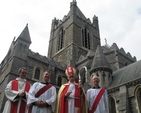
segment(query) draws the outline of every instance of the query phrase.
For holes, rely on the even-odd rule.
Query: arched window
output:
[[[64,36],[64,32],[63,28],[62,28],[59,33],[58,42],[58,51],[63,48],[63,44]]]
[[[109,113],[116,113],[116,109],[115,102],[114,98],[110,97],[109,100]]]
[[[62,85],[62,80],[61,76],[58,76],[57,85],[60,86]]]
[[[137,93],[136,93],[138,105],[139,113],[141,113],[141,106],[140,108],[141,104],[141,87],[137,89]]]
[[[82,29],[82,43],[83,47],[90,49],[90,38],[89,31],[86,27]]]
[[[38,67],[35,71],[34,79],[35,79],[39,80],[40,78],[40,69]]]

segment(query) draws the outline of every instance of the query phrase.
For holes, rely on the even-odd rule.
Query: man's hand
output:
[[[23,93],[19,93],[18,96],[21,97],[25,96],[25,92],[21,92]]]
[[[35,105],[39,107],[41,107],[41,105],[42,101],[40,100],[39,100],[35,102]]]
[[[47,107],[47,103],[43,101],[41,103],[41,107]]]
[[[39,107],[48,107],[49,106],[47,103],[41,100],[37,101],[36,100],[35,105]],[[47,105],[48,105],[48,106],[47,106]]]
[[[78,84],[79,89],[80,88],[82,88],[82,85],[80,81]]]
[[[69,97],[69,95],[73,92],[68,92],[64,95],[67,97]]]

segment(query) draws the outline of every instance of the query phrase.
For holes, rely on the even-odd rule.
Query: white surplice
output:
[[[109,113],[108,102],[108,97],[106,89],[100,100],[95,111],[92,113]],[[88,106],[89,110],[91,110],[94,102],[98,94],[101,89],[102,88],[96,89],[92,89],[92,88],[88,90],[86,95],[87,95]]]
[[[40,82],[35,82],[32,87],[31,87],[29,92],[28,95],[27,105],[29,106],[33,103],[39,100],[45,101],[46,102],[50,105],[52,106],[50,107],[39,107],[35,105],[33,105],[32,110],[32,112],[30,113],[50,113],[54,111],[56,96],[56,88],[53,86],[50,87],[50,88],[37,98],[36,99],[35,95],[40,89],[46,85],[47,84],[38,83]]]
[[[75,87],[73,83],[70,83],[69,87],[67,92],[73,92],[68,96],[73,99],[69,99],[68,100],[68,113],[74,113],[75,112],[74,109],[75,111],[74,103],[74,99],[73,98],[75,97]]]
[[[28,94],[26,91],[26,98],[24,98],[18,97],[18,93],[24,92],[25,87],[26,83],[26,79],[23,79],[18,77],[18,78],[15,79],[18,80],[18,91],[11,90],[12,88],[12,81],[11,81],[8,83],[6,88],[5,89],[5,95],[7,98],[8,99],[5,104],[5,109],[4,107],[3,113],[10,113],[11,101],[13,102],[18,101],[18,106],[17,113],[19,113],[19,111],[22,99],[26,102],[26,99]]]

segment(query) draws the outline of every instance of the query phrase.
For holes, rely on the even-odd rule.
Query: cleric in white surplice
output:
[[[26,113],[27,105],[26,106],[28,92],[30,88],[30,86],[31,86],[29,82],[27,82],[25,78],[26,78],[27,71],[26,68],[22,67],[21,67],[18,72],[19,77],[18,77],[14,80],[12,80],[8,83],[6,88],[5,89],[5,96],[6,96],[8,100],[6,102],[4,109],[2,113]]]
[[[92,79],[93,86],[94,87],[88,90],[86,96],[87,94],[88,108],[89,113],[109,113],[108,102],[108,97],[106,89],[104,88],[99,87],[99,81],[100,81],[98,77],[99,76],[94,75]]]
[[[32,87],[31,87],[29,92],[28,95],[27,105],[29,106],[29,111],[28,109],[27,113],[52,113],[54,111],[56,96],[56,89],[53,85],[48,83],[49,79],[50,79],[51,73],[50,71],[45,71],[43,74],[43,82],[35,82]]]

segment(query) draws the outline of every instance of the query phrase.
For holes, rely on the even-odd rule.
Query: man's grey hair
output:
[[[18,73],[20,73],[22,69],[24,70],[28,70],[24,67],[20,67],[22,68],[19,68]]]

